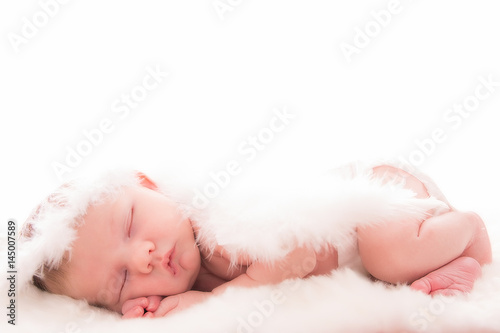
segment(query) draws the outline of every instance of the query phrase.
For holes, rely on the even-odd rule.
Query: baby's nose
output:
[[[141,273],[146,274],[151,272],[153,268],[152,261],[152,253],[155,249],[154,243],[147,241],[143,241],[136,246],[132,247],[130,255],[131,256],[130,260],[131,264],[129,269],[134,270]]]

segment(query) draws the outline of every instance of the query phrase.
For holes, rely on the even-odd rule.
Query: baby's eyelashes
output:
[[[132,230],[134,217],[134,207],[132,206],[128,214],[126,222],[126,233],[129,238],[131,237]]]

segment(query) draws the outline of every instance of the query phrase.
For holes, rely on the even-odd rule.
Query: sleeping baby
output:
[[[233,219],[237,225],[238,214],[252,210],[254,199],[248,199],[237,215],[228,215],[224,224],[216,213],[222,209],[194,213],[189,207],[189,200],[184,202],[144,174],[134,172],[130,180],[109,187],[89,184],[87,190],[78,192],[71,183],[65,185],[41,205],[23,227],[22,241],[32,253],[32,282],[42,290],[87,300],[89,304],[109,309],[122,314],[124,318],[159,317],[175,313],[223,292],[229,287],[250,287],[276,283],[293,278],[305,279],[313,275],[327,274],[346,265],[346,256],[357,257],[364,268],[373,278],[393,284],[405,283],[422,293],[450,295],[471,290],[475,281],[481,274],[481,266],[492,261],[489,238],[483,222],[476,213],[458,211],[450,205],[431,181],[423,175],[415,175],[395,166],[381,165],[360,170],[352,166],[337,172],[336,192],[315,199],[312,207],[308,197],[315,196],[314,191],[288,191],[295,201],[288,201],[276,194],[254,208],[263,212],[254,219],[259,229],[254,240],[243,241],[253,221],[240,223],[238,229],[231,231]],[[265,246],[260,243],[267,237],[283,238]],[[279,220],[284,216],[279,228],[272,226],[273,220]],[[58,228],[57,241],[48,235]],[[302,202],[310,208],[300,208]],[[315,209],[326,212],[317,215]],[[211,222],[217,228],[208,228]],[[349,224],[341,224],[350,219]]]

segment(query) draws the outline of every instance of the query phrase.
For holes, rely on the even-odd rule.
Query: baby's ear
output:
[[[157,185],[148,177],[143,173],[141,172],[136,172],[138,179],[139,177],[140,183],[141,185],[152,190],[157,191],[158,189]]]

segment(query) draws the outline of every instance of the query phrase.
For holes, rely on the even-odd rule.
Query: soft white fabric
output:
[[[285,282],[277,286],[265,286],[253,289],[231,289],[222,295],[171,317],[152,320],[147,319],[121,320],[119,316],[100,309],[87,306],[84,302],[41,292],[32,287],[18,299],[18,324],[14,329],[8,325],[4,319],[0,325],[2,332],[40,332],[55,333],[116,332],[125,333],[148,332],[270,332],[326,332],[482,332],[500,332],[500,254],[500,237],[494,237],[494,264],[483,268],[483,276],[477,281],[473,291],[468,295],[446,298],[433,298],[411,290],[407,286],[389,287],[373,282],[351,270],[334,271],[331,276],[321,276],[293,283]],[[490,229],[491,235],[500,235],[499,229]]]
[[[433,197],[426,199],[416,199],[413,192],[403,188],[401,183],[396,181],[382,185],[380,179],[372,177],[371,167],[364,167],[348,178],[342,173],[331,172],[314,175],[285,177],[262,177],[249,180],[244,184],[227,189],[211,201],[207,208],[202,210],[192,210],[187,212],[200,228],[199,236],[201,246],[211,249],[216,245],[221,245],[235,257],[239,254],[245,254],[252,259],[271,262],[284,256],[292,249],[298,246],[307,246],[318,250],[329,244],[341,250],[352,249],[353,232],[357,226],[378,223],[388,219],[399,221],[406,218],[424,219],[428,210],[447,207],[447,205]]]
[[[484,268],[483,277],[479,280],[471,294],[448,298],[433,298],[411,290],[406,286],[388,286],[370,281],[366,276],[347,268],[340,269],[327,276],[319,276],[304,280],[286,281],[276,286],[264,286],[252,289],[232,288],[225,293],[174,316],[152,320],[135,320],[123,321],[115,314],[88,306],[85,302],[41,292],[30,284],[18,285],[18,292],[17,332],[129,332],[158,330],[177,332],[359,332],[418,331],[441,332],[477,331],[482,328],[500,332],[500,264],[497,260],[500,240],[492,237],[495,262]],[[328,243],[345,250],[352,244],[352,230],[357,225],[404,217],[423,218],[428,209],[442,207],[442,202],[435,199],[415,199],[412,192],[404,189],[397,183],[384,185],[370,177],[370,173],[363,169],[352,177],[328,173],[292,179],[288,177],[254,179],[245,184],[241,182],[221,192],[220,196],[213,198],[206,209],[195,209],[190,205],[191,193],[171,179],[159,179],[162,190],[192,216],[200,228],[200,245],[210,249],[218,243],[234,254],[244,253],[255,259],[272,261],[285,255],[293,246],[304,245],[318,249]],[[71,238],[60,239],[47,233],[34,248],[42,254],[33,254],[32,260],[54,260],[61,257],[59,251],[66,249]],[[93,187],[82,196],[77,215],[81,214],[86,200],[100,198],[103,187],[107,192],[121,182],[112,180],[113,186]],[[31,263],[20,266],[32,270],[39,263]],[[60,224],[66,238],[68,222]],[[491,229],[490,236],[498,235],[498,230]],[[23,260],[31,260],[24,251]],[[11,329],[6,320],[1,324]],[[2,254],[6,247],[2,238]],[[55,238],[60,244],[51,244]],[[30,271],[24,271],[21,275],[26,276]]]

